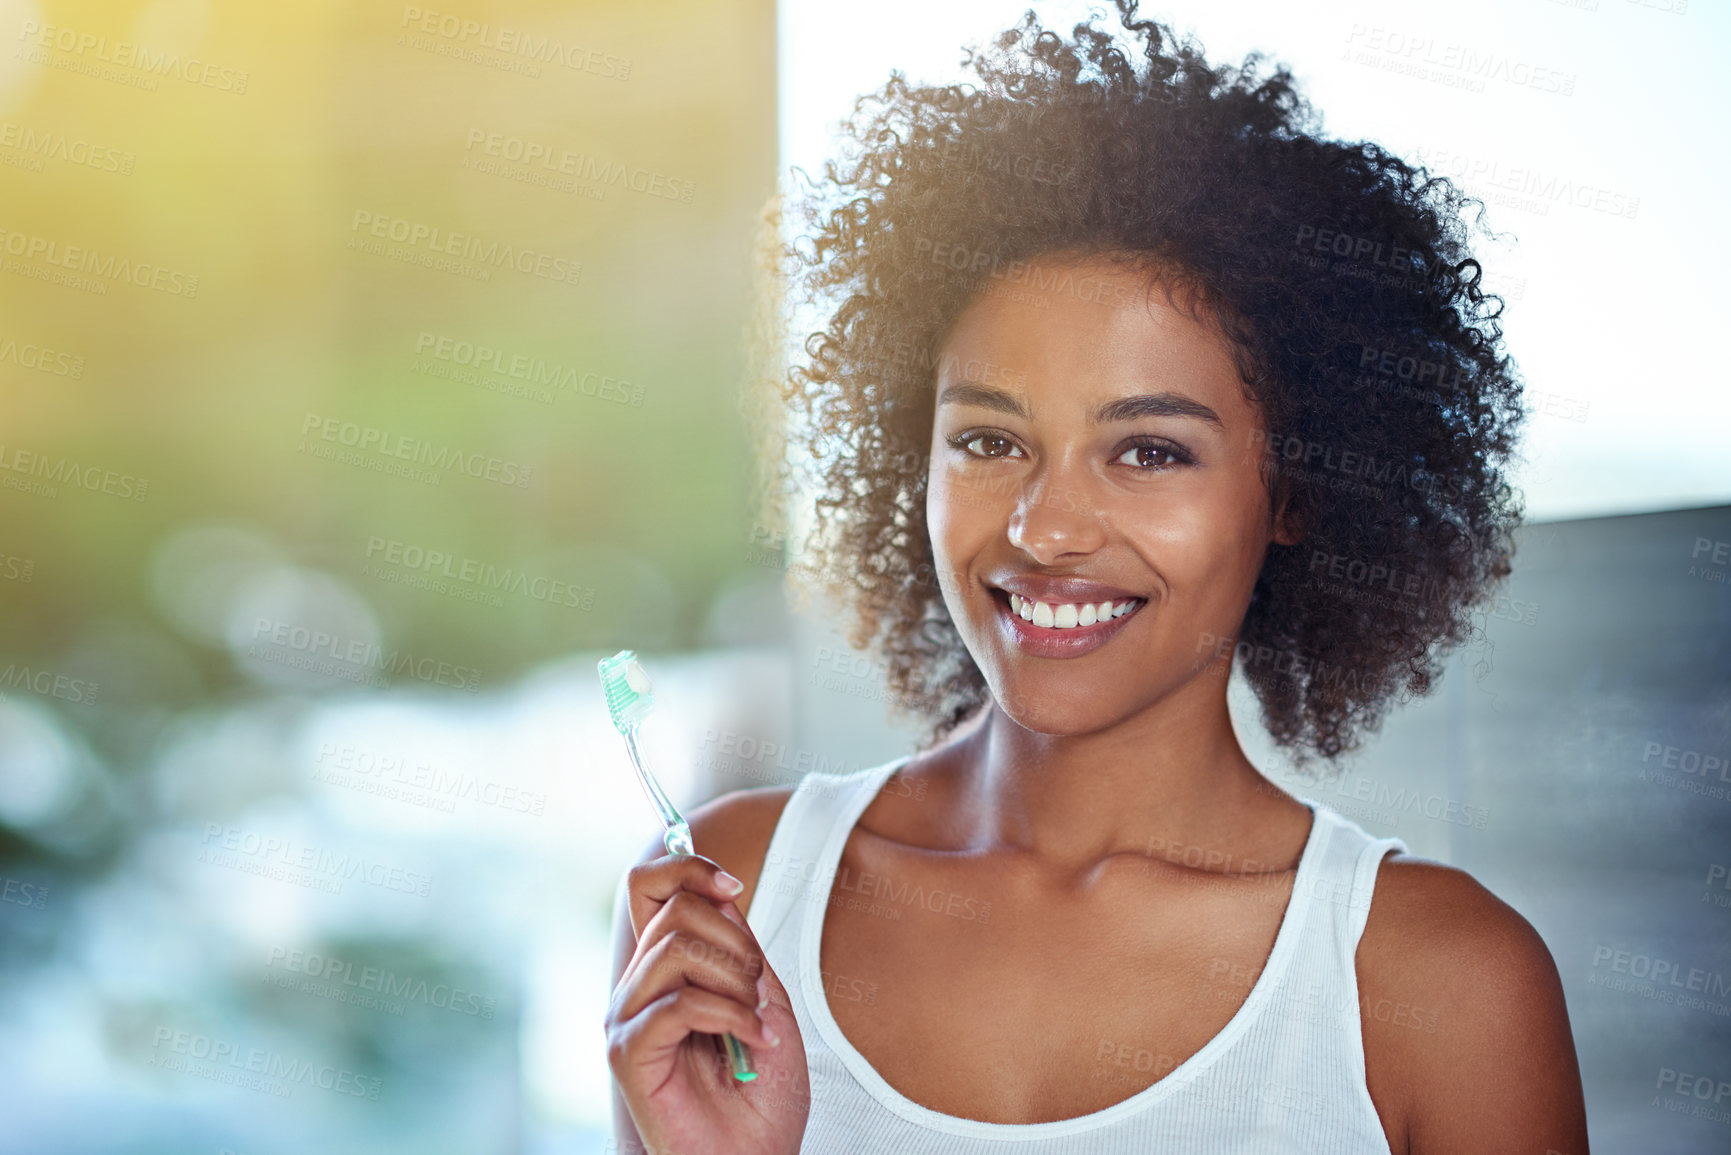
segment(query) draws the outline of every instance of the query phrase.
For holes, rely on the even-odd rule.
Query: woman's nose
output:
[[[1009,520],[1008,533],[1010,543],[1043,565],[1056,564],[1066,555],[1092,553],[1100,547],[1105,537],[1104,526],[1088,490],[1049,475],[1034,478],[1021,492]]]

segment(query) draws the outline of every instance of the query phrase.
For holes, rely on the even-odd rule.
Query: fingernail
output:
[[[760,1013],[769,1003],[769,995],[766,981],[763,973],[761,972],[756,984],[759,992],[759,999],[757,1005],[757,1009]]]
[[[743,883],[726,871],[719,871],[716,876],[717,885],[719,889],[728,894],[736,894],[743,890]]]
[[[779,1036],[764,1023],[763,1032],[771,1047],[779,1046]]]

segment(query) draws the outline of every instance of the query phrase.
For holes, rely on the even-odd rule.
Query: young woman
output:
[[[1119,0],[1123,26],[1146,42],[1139,65],[1090,24],[1065,41],[1027,18],[975,64],[979,88],[914,89],[897,77],[854,120],[858,152],[812,211],[803,288],[834,311],[787,384],[824,468],[813,549],[859,616],[853,642],[883,654],[891,686],[935,723],[923,749],[868,771],[722,796],[693,815],[698,857],[648,851],[625,879],[608,1035],[621,1149],[663,1152],[1071,1152],[1586,1153],[1585,1111],[1566,1009],[1552,957],[1529,923],[1470,878],[1269,783],[1239,747],[1225,699],[1233,664],[1260,698],[1266,728],[1303,763],[1350,752],[1394,700],[1425,693],[1508,567],[1518,502],[1502,476],[1520,420],[1519,383],[1466,243],[1460,194],[1375,146],[1325,141],[1285,70],[1217,69]],[[734,1082],[717,1043],[729,1031],[753,1050],[758,1079]]]

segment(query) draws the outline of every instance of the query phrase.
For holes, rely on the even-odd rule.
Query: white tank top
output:
[[[892,1088],[845,1038],[831,1012],[820,970],[820,932],[843,847],[860,815],[907,756],[844,775],[809,774],[798,783],[774,831],[746,919],[789,993],[808,1057],[810,1109],[801,1155],[890,1152],[894,1155],[1146,1155],[1151,1152],[1391,1155],[1367,1088],[1354,957],[1368,914],[1378,864],[1389,849],[1407,850],[1399,838],[1376,839],[1325,805],[1301,797],[1314,816],[1288,904],[1268,960],[1238,1012],[1214,1038],[1163,1077],[1118,1103],[1087,1115],[1032,1124],[994,1123],[945,1114],[915,1103]],[[1121,1047],[1106,1059],[1128,1083],[1145,1084],[1156,1074],[1153,1043],[1145,1049]]]

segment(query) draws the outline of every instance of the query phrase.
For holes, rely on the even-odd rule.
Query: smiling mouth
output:
[[[1115,622],[1134,614],[1147,600],[1142,598],[1104,600],[1096,603],[1047,603],[1024,598],[1020,595],[999,589],[993,589],[994,596],[1025,624],[1032,627],[1059,633]]]

